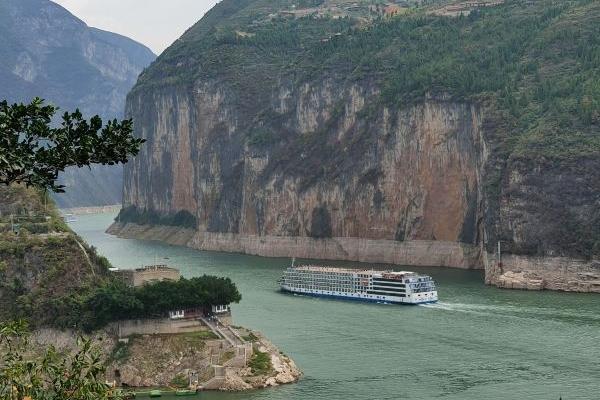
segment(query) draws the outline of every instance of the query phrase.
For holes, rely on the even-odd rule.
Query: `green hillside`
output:
[[[148,86],[176,83],[189,84],[200,79],[219,79],[249,98],[263,98],[274,83],[273,77],[283,75],[299,82],[307,82],[327,76],[339,80],[373,80],[382,88],[379,102],[391,106],[418,101],[428,94],[446,95],[454,99],[489,102],[506,123],[506,137],[502,138],[503,152],[526,157],[541,156],[556,158],[576,157],[600,152],[598,125],[600,121],[600,24],[600,3],[588,0],[570,1],[507,1],[504,5],[476,9],[466,16],[452,17],[434,15],[428,7],[412,8],[407,14],[389,18],[379,16],[366,25],[353,17],[335,19],[324,16],[292,17],[273,13],[274,7],[285,8],[286,2],[264,1],[233,2],[225,0],[173,45],[141,78],[135,90],[142,90]],[[369,108],[381,111],[375,103]]]
[[[72,327],[81,316],[72,314],[78,299],[109,280],[108,261],[100,256],[79,237],[68,228],[58,213],[51,199],[38,191],[18,186],[0,186],[0,321],[22,318],[27,319],[34,326],[45,326]]]

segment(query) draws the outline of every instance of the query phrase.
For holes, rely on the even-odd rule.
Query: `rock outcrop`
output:
[[[103,331],[95,332],[92,336],[95,344],[100,350],[106,360],[106,381],[132,388],[180,387],[187,388],[190,383],[204,390],[240,391],[270,387],[297,382],[302,374],[292,359],[285,355],[262,335],[240,327],[235,328],[248,338],[247,349],[236,356],[237,349],[231,347],[227,341],[212,336],[208,330],[174,334],[133,336],[120,341],[117,337]],[[77,346],[77,334],[71,331],[59,331],[52,329],[40,329],[32,333],[32,353],[53,344],[59,352],[72,352]],[[253,353],[265,354],[269,360],[266,368],[259,370],[252,369]]]

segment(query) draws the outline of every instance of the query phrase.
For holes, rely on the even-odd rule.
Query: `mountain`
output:
[[[127,99],[126,113],[136,120],[136,135],[148,139],[140,155],[125,168],[123,212],[110,231],[123,236],[156,238],[201,249],[239,252],[280,257],[297,257],[485,269],[486,282],[502,287],[583,291],[600,291],[600,32],[600,2],[584,0],[535,2],[522,0],[467,2],[352,2],[341,0],[223,0],[158,58],[141,76]]]
[[[89,27],[62,7],[48,0],[0,0],[0,34],[3,39],[0,44],[0,98],[13,102],[27,102],[37,96],[45,99],[65,111],[78,108],[87,116],[99,115],[104,119],[122,118],[127,91],[131,89],[141,71],[153,61],[155,56],[148,48],[128,38],[112,33]],[[117,204],[121,202],[122,173],[121,167],[95,167],[91,170],[69,170],[62,177],[62,181],[67,187],[67,193],[55,196],[59,207],[87,206]]]

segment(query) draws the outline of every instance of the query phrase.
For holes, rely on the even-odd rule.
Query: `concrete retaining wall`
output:
[[[122,338],[137,334],[142,335],[165,334],[174,334],[192,332],[205,331],[209,329],[199,321],[195,320],[171,320],[166,318],[164,319],[151,319],[129,320],[116,322],[109,325],[108,330],[115,335]]]

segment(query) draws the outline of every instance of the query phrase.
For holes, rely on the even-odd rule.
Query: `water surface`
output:
[[[235,323],[259,330],[295,360],[305,375],[298,384],[241,394],[219,393],[203,393],[202,399],[219,400],[248,399],[252,400],[365,399],[541,399],[600,399],[600,295],[547,292],[508,291],[484,286],[482,272],[420,267],[415,270],[432,275],[439,286],[440,303],[434,305],[420,306],[381,305],[286,295],[278,292],[276,281],[291,260],[198,251],[154,242],[114,238],[104,233],[115,214],[81,216],[70,226],[118,267],[127,269],[158,262],[178,267],[186,277],[210,274],[230,277],[239,287],[244,300],[233,308]],[[351,266],[358,264],[340,262],[336,265]]]

